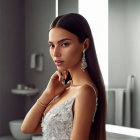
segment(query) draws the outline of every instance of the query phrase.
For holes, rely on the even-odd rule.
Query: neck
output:
[[[72,86],[76,85],[74,86],[78,85],[76,86],[86,84],[88,82],[89,83],[93,83],[91,79],[87,70],[85,68],[84,72],[80,67],[79,65],[77,68],[73,68],[68,70],[70,73],[72,80],[71,86],[72,84]]]

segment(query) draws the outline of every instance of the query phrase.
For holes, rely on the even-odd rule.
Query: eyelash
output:
[[[70,43],[62,43],[60,46],[65,47],[70,45]],[[50,45],[48,46],[52,48],[56,47],[52,44]],[[64,45],[65,46],[63,46],[63,45]]]
[[[65,45],[64,46],[64,47],[69,45],[71,43],[62,43],[61,46]]]
[[[55,46],[53,45],[49,45],[50,48],[53,48]]]

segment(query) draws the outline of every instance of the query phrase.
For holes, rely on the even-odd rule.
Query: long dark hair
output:
[[[90,42],[89,47],[86,52],[86,58],[88,67],[87,68],[89,74],[93,82],[96,86],[98,90],[99,95],[98,96],[98,104],[96,113],[93,124],[92,125],[90,133],[89,140],[106,140],[105,124],[106,120],[106,100],[105,87],[104,83],[100,69],[98,62],[98,61],[95,48],[93,39],[90,27],[87,21],[82,15],[75,13],[70,13],[68,14],[62,15],[55,18],[53,22],[52,22],[50,26],[50,30],[53,28],[57,27],[62,28],[74,34],[78,37],[79,41],[82,42],[87,38],[89,38]],[[69,77],[68,80],[70,79]]]

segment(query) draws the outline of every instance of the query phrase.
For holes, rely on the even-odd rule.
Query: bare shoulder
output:
[[[87,120],[91,120],[95,111],[96,105],[97,97],[96,90],[97,92],[96,87],[94,91],[94,88],[92,86],[85,84],[87,85],[83,85],[80,87],[79,88],[76,98],[74,105],[74,111],[77,115],[74,116],[79,116],[78,118],[80,117],[79,113],[80,115],[81,113],[83,117],[84,113],[83,115],[82,113],[82,112],[86,112],[86,116],[85,117],[89,116],[87,117],[91,118]]]
[[[92,86],[86,84],[84,85],[80,87],[79,86],[79,90],[76,98],[76,102],[77,106],[81,105],[86,107],[88,105],[95,106],[96,102],[96,100],[98,93],[97,95],[97,90],[95,86],[95,88]]]
[[[82,86],[79,88],[79,91],[78,96],[81,96],[89,98],[92,97],[90,98],[94,98],[98,96],[98,91],[96,87],[96,86],[86,84]]]

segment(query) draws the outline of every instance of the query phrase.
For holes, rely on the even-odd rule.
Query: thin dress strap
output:
[[[86,85],[90,85],[88,86],[92,87],[95,92],[95,95],[97,99],[98,97],[98,96],[94,86],[89,84]]]
[[[92,122],[94,122],[95,115],[97,110],[98,102],[98,98],[97,93],[94,86],[89,84],[86,84],[92,87],[95,92],[96,100],[96,104],[95,111],[93,117]]]

